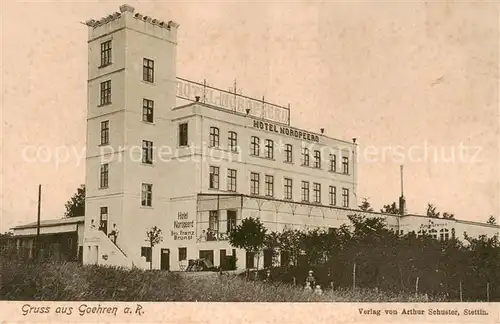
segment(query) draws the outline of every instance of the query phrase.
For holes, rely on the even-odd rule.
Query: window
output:
[[[153,142],[151,141],[143,140],[142,143],[142,163],[151,164],[153,163]]]
[[[103,67],[108,65],[111,64],[111,52],[112,46],[111,48],[112,41],[110,40],[102,43],[101,44],[101,65],[99,66]]]
[[[293,159],[292,150],[292,145],[290,144],[286,144],[285,149],[285,162],[287,162],[292,163]]]
[[[313,187],[314,201],[316,203],[321,203],[321,184],[319,183],[313,183]]]
[[[321,168],[321,152],[317,150],[315,150],[314,153],[314,167],[317,168]]]
[[[219,228],[219,214],[217,210],[213,210],[209,212],[209,228],[210,230],[218,232]]]
[[[436,229],[432,229],[428,232],[430,232],[430,236],[434,239],[437,239],[437,231]]]
[[[147,206],[151,207],[152,205],[152,184],[143,183],[142,186],[141,201],[141,205],[143,206]]]
[[[251,172],[250,179],[251,182],[250,193],[254,195],[258,195],[259,194],[260,180],[260,175],[257,173]]]
[[[236,211],[234,210],[228,210],[227,213],[227,233],[231,232],[232,230],[236,228]]]
[[[270,175],[266,175],[265,178],[265,195],[269,197],[273,197],[274,195],[274,176]]]
[[[141,257],[145,257],[146,258],[146,262],[151,262],[152,252],[152,251],[151,247],[141,247]]]
[[[111,80],[107,80],[109,81],[105,81],[100,84],[100,104],[101,106],[111,104]]]
[[[348,208],[349,206],[349,189],[345,188],[342,189],[343,203],[343,207],[344,207]]]
[[[305,181],[302,181],[301,190],[301,197],[302,201],[307,202],[309,201],[309,182]]]
[[[216,127],[210,127],[210,146],[213,147],[218,147],[219,145],[219,129]]]
[[[209,188],[212,189],[219,189],[219,167],[214,166],[210,166],[209,169]]]
[[[101,122],[101,145],[105,145],[109,144],[109,120],[108,120]]]
[[[336,172],[336,155],[334,154],[330,154],[330,160],[329,171],[334,172]]]
[[[449,240],[449,230],[447,229],[441,229],[440,232],[440,240]]]
[[[108,186],[108,179],[109,165],[107,164],[102,164],[100,170],[100,188],[107,188]]]
[[[187,248],[185,247],[179,247],[178,250],[178,260],[181,261],[186,261],[187,259]]]
[[[329,204],[333,206],[337,205],[336,204],[336,187],[334,186],[329,186]]]
[[[260,139],[257,137],[256,136],[252,136],[251,139],[251,155],[258,156],[260,155]]]
[[[187,146],[188,144],[188,123],[183,123],[178,125],[180,126],[178,127],[179,131],[179,146]]]
[[[101,231],[106,234],[108,233],[108,225],[107,227],[108,219],[108,207],[100,207],[100,213],[99,226],[98,230]]]
[[[292,179],[288,178],[285,178],[284,181],[284,199],[289,200],[293,199],[292,198]]]
[[[237,152],[237,133],[232,131],[229,131],[228,134],[228,146],[229,150],[234,151],[232,152]]]
[[[275,158],[274,157],[274,144],[272,140],[266,139],[265,148],[265,157],[271,159]]]
[[[152,123],[153,121],[154,100],[145,99],[144,97],[143,102],[143,121]]]
[[[349,170],[348,157],[343,157],[342,159],[343,173],[345,174],[349,174]]]
[[[303,148],[302,151],[302,165],[305,166],[309,166],[309,152],[308,148]]]
[[[144,81],[153,83],[154,81],[154,61],[149,59],[144,58],[143,61],[143,79]]]
[[[228,169],[228,173],[227,178],[228,176],[227,187],[227,191],[235,192],[236,190],[236,184],[237,170],[233,169]]]

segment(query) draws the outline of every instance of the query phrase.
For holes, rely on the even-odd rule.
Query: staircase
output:
[[[95,264],[102,265],[119,266],[128,268],[132,268],[134,264],[131,259],[127,256],[123,250],[119,247],[108,237],[100,230],[93,229],[86,232],[84,239],[84,249],[87,249],[88,254],[84,261],[85,264]],[[90,246],[90,253],[89,251]]]

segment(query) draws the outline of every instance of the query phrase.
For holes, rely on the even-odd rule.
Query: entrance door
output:
[[[255,258],[255,253],[251,252],[246,252],[246,269],[253,269],[255,266],[254,260]]]
[[[212,250],[200,250],[199,253],[199,258],[201,259],[205,259],[209,260],[212,264],[213,266],[214,262],[214,251]]]
[[[165,249],[163,248],[161,249],[160,268],[162,270],[170,270],[170,253],[169,249]]]

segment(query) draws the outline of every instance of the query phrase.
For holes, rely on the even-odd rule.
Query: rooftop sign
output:
[[[205,84],[195,82],[180,78],[177,78],[177,90],[176,97],[191,101],[197,101],[195,97],[199,97],[200,102],[212,105],[221,108],[245,114],[247,109],[249,109],[249,115],[261,118],[286,125],[289,125],[289,108],[269,103],[262,100],[255,99],[231,92],[211,87]]]

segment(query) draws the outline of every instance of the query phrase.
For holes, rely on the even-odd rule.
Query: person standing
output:
[[[110,239],[112,240],[114,244],[116,244],[118,233],[118,231],[116,227],[116,224],[113,224],[113,226],[112,230],[109,235]]]
[[[310,283],[309,284],[311,287],[312,288],[316,286],[316,280],[313,273],[313,270],[310,270],[306,279],[306,283]]]

